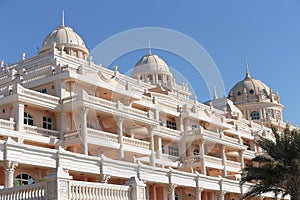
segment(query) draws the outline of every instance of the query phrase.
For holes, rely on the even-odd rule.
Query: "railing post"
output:
[[[69,194],[69,180],[73,179],[72,178],[72,176],[70,176],[68,172],[67,172],[63,169],[61,167],[57,167],[54,171],[45,177],[46,185],[45,191],[45,195],[47,200],[58,200],[56,199],[62,200],[66,200],[70,199]]]
[[[146,200],[146,196],[145,189],[146,185],[143,181],[139,180],[135,175],[135,177],[131,177],[128,182],[127,182],[124,184],[131,187],[131,200]]]

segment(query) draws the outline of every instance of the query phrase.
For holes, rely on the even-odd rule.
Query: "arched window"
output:
[[[35,180],[30,175],[26,174],[18,174],[20,175],[16,176],[15,181],[15,186],[28,185],[34,184],[35,182]]]
[[[251,121],[252,120],[259,120],[260,118],[259,113],[256,111],[252,111],[250,114]]]
[[[198,156],[199,154],[199,150],[197,149],[196,148],[193,152],[194,157],[195,156]]]
[[[24,124],[33,126],[34,122],[34,120],[32,116],[26,112],[24,112]]]

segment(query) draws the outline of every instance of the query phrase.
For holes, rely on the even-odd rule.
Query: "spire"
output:
[[[214,95],[213,100],[216,100],[218,98],[217,95],[216,86],[214,86]]]
[[[246,78],[250,78],[251,77],[249,71],[248,62],[246,57],[245,61],[246,65]]]
[[[151,41],[149,39],[148,44],[148,54],[151,55],[152,54],[151,49]]]
[[[64,9],[62,12],[62,22],[61,26],[64,26]]]

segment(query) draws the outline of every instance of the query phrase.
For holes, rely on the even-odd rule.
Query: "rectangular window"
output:
[[[179,155],[179,151],[178,147],[174,146],[168,146],[169,155],[176,156],[178,157]]]
[[[52,119],[47,117],[43,117],[43,128],[46,129],[52,129]]]
[[[44,89],[37,90],[38,92],[43,93],[47,93],[47,89],[46,88],[42,88]]]
[[[172,129],[176,130],[176,122],[175,122],[168,120],[166,122],[166,127]]]

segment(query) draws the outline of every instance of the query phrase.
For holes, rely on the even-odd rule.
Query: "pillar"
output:
[[[225,177],[227,176],[226,167],[226,159],[227,161],[226,157],[224,144],[223,146],[222,144],[220,148],[221,152],[221,156],[222,160],[223,170],[222,176]]]
[[[157,159],[161,159],[162,155],[162,138],[159,136],[157,136],[157,148],[156,155]]]
[[[204,188],[200,187],[200,177],[198,173],[197,176],[195,180],[196,182],[195,194],[196,200],[201,200],[201,196],[203,189]]]
[[[60,112],[61,113],[56,113],[56,130],[60,132],[60,139],[63,139],[64,134],[66,131],[66,113]]]
[[[88,155],[88,150],[87,133],[87,115],[88,109],[86,107],[82,106],[80,110],[81,122],[81,134],[82,150],[82,154]]]
[[[57,80],[55,83],[56,95],[61,98],[64,98],[65,96],[65,81],[63,80]]]
[[[243,150],[239,150],[239,156],[241,165],[241,169],[244,169],[245,165],[244,163],[244,159],[243,154],[244,156],[244,151]]]
[[[146,194],[145,190],[146,184],[144,183],[136,177],[133,177],[129,179],[129,181],[124,184],[131,187],[131,194],[132,200],[146,200]]]
[[[120,147],[119,146],[118,156],[119,160],[122,160],[124,158],[124,154],[123,139],[123,120],[125,120],[121,117],[116,117],[117,125],[118,143],[119,141]]]
[[[175,200],[175,188],[178,186],[175,184],[171,184],[170,182],[169,186],[168,190],[169,188],[169,200]]]
[[[203,189],[202,187],[196,187],[195,190],[195,194],[196,200],[201,200],[201,196]]]
[[[15,169],[18,165],[18,163],[13,161],[4,161],[3,168],[4,166],[5,182],[5,188],[15,187],[14,186],[14,173]]]
[[[225,198],[226,192],[222,191],[219,191],[218,194],[218,199],[221,200],[225,200]]]
[[[205,158],[205,147],[204,149],[205,140],[200,140],[199,143],[199,152],[201,164],[201,171],[203,175],[206,175],[206,171]]]
[[[70,186],[68,181],[72,179],[72,175],[71,177],[68,172],[60,167],[57,167],[54,171],[45,177],[46,186],[45,195],[45,199],[50,200],[55,200],[57,199],[62,200],[66,200],[70,199],[70,195],[69,190]]]
[[[155,156],[154,141],[153,131],[154,127],[152,126],[148,126],[148,132],[150,144],[151,155],[150,156],[150,164],[151,166],[155,166]]]
[[[14,111],[14,121],[16,124],[16,129],[17,131],[21,131],[24,130],[24,104],[22,104],[18,102],[13,105]]]
[[[75,83],[76,82],[72,81],[70,83],[70,96],[73,96],[75,91]]]

